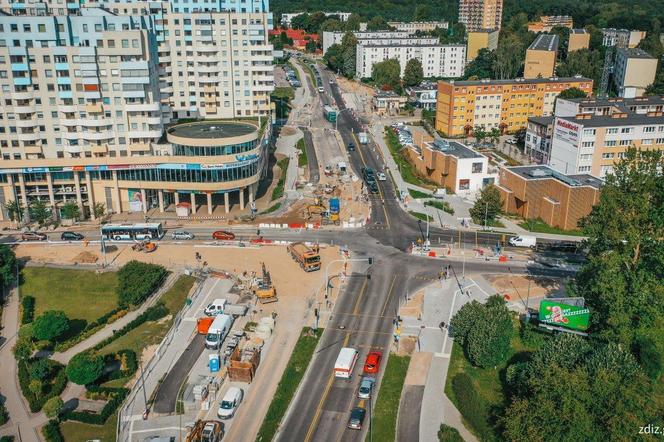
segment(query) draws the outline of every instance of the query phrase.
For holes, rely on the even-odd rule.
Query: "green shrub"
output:
[[[105,358],[105,363],[108,364],[118,361],[125,367],[111,372],[105,377],[105,381],[126,378],[133,375],[138,368],[138,362],[136,353],[133,350],[126,349],[118,351],[117,353],[106,354]]]
[[[49,399],[43,406],[43,410],[47,417],[52,418],[56,418],[62,411],[64,406],[64,402],[58,395]]]
[[[63,392],[67,382],[65,370],[63,365],[53,360],[48,360],[50,367],[52,382],[43,382],[43,388],[41,394],[36,395],[30,391],[30,368],[37,360],[34,359],[30,360],[24,360],[18,361],[18,371],[19,385],[23,395],[28,402],[31,412],[35,413],[41,410],[46,401],[53,397],[58,396]]]
[[[87,387],[88,391],[101,394],[104,392],[109,399],[103,408],[99,413],[86,412],[68,411],[62,415],[63,420],[70,420],[77,421],[88,424],[99,425],[103,425],[106,421],[117,409],[122,403],[131,390],[124,388],[115,388],[101,387],[94,385],[88,385]]]
[[[444,201],[433,200],[429,200],[424,203],[425,206],[429,206],[434,207],[447,213],[452,215],[455,213],[453,208],[450,206],[448,202]]]
[[[60,431],[59,424],[58,420],[52,419],[42,428],[42,434],[47,442],[64,442],[64,439]]]
[[[464,418],[471,426],[476,434],[483,435],[491,434],[492,431],[488,424],[488,413],[484,401],[479,395],[475,388],[472,378],[465,373],[458,373],[452,380],[452,388],[458,404],[459,411]]]
[[[24,324],[31,323],[34,319],[35,298],[31,296],[24,296],[21,301],[22,312],[21,315],[21,323]]]
[[[438,440],[441,442],[463,442],[463,439],[459,433],[457,429],[444,424],[441,424],[440,428],[438,432]]]
[[[43,314],[36,318],[33,324],[33,335],[36,340],[53,340],[63,335],[69,328],[70,323],[68,318],[63,311],[50,310],[43,313]]]
[[[46,380],[49,376],[51,369],[48,359],[39,359],[31,364],[30,371],[30,378],[34,380],[38,380],[42,381]]]
[[[4,425],[9,419],[9,415],[5,406],[4,403],[0,403],[0,426]]]
[[[67,376],[70,381],[80,385],[84,385],[89,384],[99,379],[103,371],[104,365],[103,358],[100,356],[96,356],[86,352],[82,352],[75,355],[69,362],[66,368],[66,372]]]
[[[0,437],[0,442],[14,442],[15,439],[14,436],[4,436]]]
[[[99,350],[147,321],[152,321],[160,319],[167,315],[169,312],[163,303],[160,302],[155,305],[150,307],[144,312],[119,330],[93,347],[92,350]]]
[[[118,298],[120,306],[139,305],[159,287],[163,281],[167,273],[166,269],[161,266],[132,260],[123,266],[118,272]]]

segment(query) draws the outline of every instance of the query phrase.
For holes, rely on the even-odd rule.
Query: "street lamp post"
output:
[[[328,273],[330,265],[334,263],[343,262],[361,262],[368,261],[371,265],[373,262],[373,257],[367,258],[345,259],[341,259],[330,261],[326,267],[325,274],[325,298],[327,299],[329,295],[329,288],[330,288],[329,284]]]

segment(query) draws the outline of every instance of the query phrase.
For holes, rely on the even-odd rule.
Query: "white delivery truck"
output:
[[[220,345],[230,330],[233,320],[231,316],[225,314],[221,314],[216,316],[213,322],[209,327],[205,342],[205,347],[208,349],[217,349]]]
[[[359,132],[358,135],[358,139],[360,144],[365,145],[368,143],[368,133],[366,132]]]
[[[508,242],[511,246],[518,247],[524,247],[535,248],[536,244],[536,236],[518,235],[520,236],[513,237],[508,240]]]
[[[353,348],[345,347],[340,350],[340,352],[334,366],[334,376],[347,379],[351,377],[354,367],[357,361],[358,355],[358,351]]]

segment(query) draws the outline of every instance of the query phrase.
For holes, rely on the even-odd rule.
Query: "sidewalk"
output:
[[[62,363],[67,364],[72,357],[81,352],[90,348],[114,334],[116,330],[120,330],[126,325],[156,303],[164,292],[170,289],[179,276],[179,273],[174,272],[169,275],[160,289],[143,303],[138,309],[130,312],[121,318],[109,324],[88,338],[72,347],[64,352],[54,353],[51,358],[52,359]]]

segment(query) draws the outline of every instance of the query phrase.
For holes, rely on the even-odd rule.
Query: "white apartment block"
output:
[[[356,55],[356,78],[367,78],[372,76],[372,69],[374,64],[390,59],[395,59],[399,61],[402,77],[408,60],[416,58],[422,63],[424,78],[455,78],[463,76],[466,57],[466,45],[442,45],[437,43],[437,39],[417,39],[417,42],[407,42],[377,43],[373,41],[369,42],[358,43]]]
[[[306,13],[304,12],[298,12],[296,13],[286,13],[282,14],[280,23],[284,27],[290,28],[292,20],[296,16]],[[347,21],[351,14],[350,12],[323,12],[326,17],[334,16],[338,16],[341,21],[343,22]]]
[[[630,146],[650,150],[655,149],[660,150],[664,149],[664,114],[660,112],[651,112],[646,114],[618,113],[607,115],[580,114],[573,117],[556,117],[553,126],[549,166],[562,173],[569,174],[587,173],[602,178],[613,171],[614,163],[619,160]]]
[[[430,21],[408,22],[396,22],[388,22],[388,25],[398,31],[414,33],[418,31],[426,32],[428,31],[432,31],[438,28],[441,29],[448,29],[449,23],[446,21]]]
[[[413,38],[411,36],[412,32],[399,31],[401,32],[391,31],[377,31],[373,32],[353,32],[359,43],[371,41],[379,41],[385,43],[395,40]],[[323,53],[327,52],[330,46],[334,44],[341,44],[344,36],[347,32],[337,31],[323,31]]]

